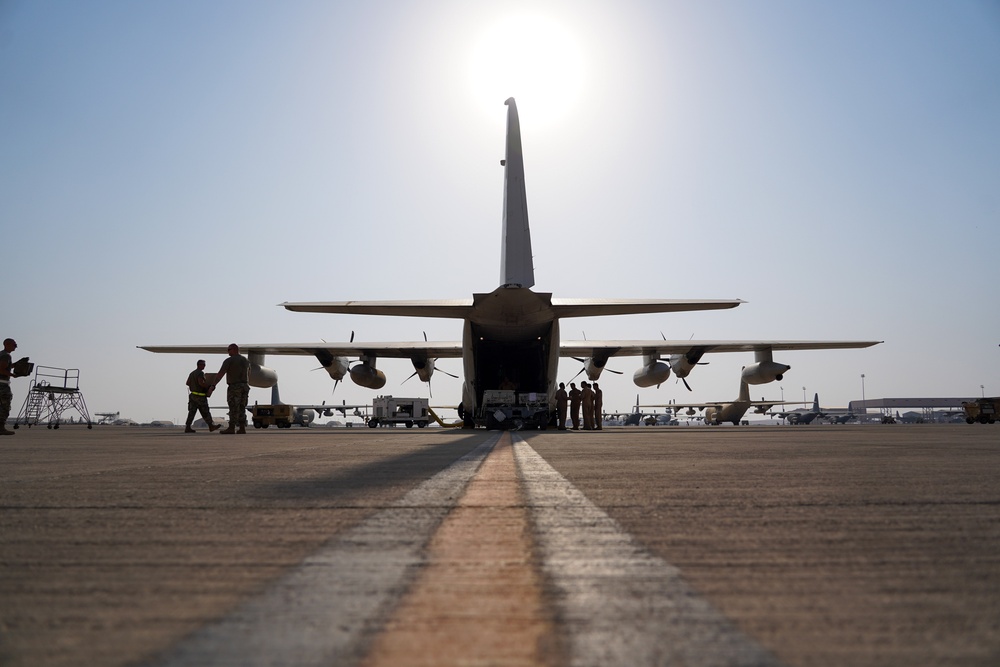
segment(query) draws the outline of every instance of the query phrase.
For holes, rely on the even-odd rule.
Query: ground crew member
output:
[[[603,416],[603,393],[597,382],[593,382],[594,400],[594,415],[595,419],[594,426],[595,430],[602,430]]]
[[[228,346],[229,357],[223,362],[211,388],[214,389],[224,375],[228,384],[227,395],[230,419],[228,428],[220,432],[224,434],[245,434],[247,421],[246,410],[249,392],[249,377],[250,363],[248,359],[240,354],[238,345],[234,343]]]
[[[198,360],[196,369],[189,374],[186,384],[189,389],[188,414],[185,426],[185,433],[192,433],[196,432],[192,427],[195,414],[199,411],[208,426],[210,433],[222,427],[218,424],[214,424],[209,408],[208,399],[211,393],[211,389],[205,378],[204,368],[207,363],[203,360]]]
[[[572,424],[572,430],[579,430],[580,422],[580,409],[582,393],[576,386],[575,383],[571,382],[568,396],[570,403],[570,412]]]
[[[583,430],[593,430],[594,426],[594,393],[587,382],[581,382],[582,389]]]
[[[566,430],[567,405],[568,401],[568,395],[566,391],[564,383],[559,383],[559,387],[555,395],[557,404],[557,424],[558,430]]]
[[[3,351],[0,355],[0,435],[14,435],[14,431],[9,430],[5,427],[10,413],[13,396],[10,386],[10,379],[19,375],[14,371],[11,353],[17,348],[17,344],[12,338],[6,338],[3,344]]]

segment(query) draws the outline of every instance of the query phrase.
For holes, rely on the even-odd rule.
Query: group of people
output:
[[[572,425],[571,430],[581,430],[581,407],[582,409],[582,430],[602,430],[603,394],[597,382],[590,384],[584,380],[581,384],[582,389],[578,389],[575,383],[571,382],[569,392],[565,387],[565,383],[560,383],[556,394],[558,430],[567,430],[567,407]]]
[[[249,394],[249,379],[250,363],[246,356],[240,355],[238,345],[234,343],[228,346],[228,357],[222,364],[213,384],[207,381],[204,370],[206,364],[205,360],[198,360],[196,369],[189,374],[186,383],[189,390],[188,414],[185,426],[185,433],[195,433],[192,425],[196,413],[200,412],[211,433],[222,426],[214,423],[209,409],[208,400],[218,383],[224,376],[227,383],[227,400],[230,418],[228,428],[220,432],[224,434],[245,434],[247,422],[247,406]]]
[[[239,353],[239,347],[235,343],[228,346],[229,357],[224,361],[215,377],[216,383],[225,377],[228,386],[227,397],[230,418],[228,428],[220,432],[224,434],[246,434],[250,363],[247,358]],[[196,413],[200,412],[212,433],[222,427],[214,423],[209,409],[208,400],[217,384],[207,382],[204,372],[206,361],[198,360],[196,369],[189,374],[186,383],[189,390],[188,411],[185,432],[195,432],[192,425]],[[0,435],[15,435],[6,426],[13,398],[10,383],[11,378],[18,377],[11,354],[18,347],[15,340],[8,338],[3,342],[3,351],[0,355]]]
[[[193,433],[193,419],[199,411],[211,433],[222,426],[213,422],[207,399],[224,376],[227,384],[227,401],[229,408],[229,425],[221,434],[246,434],[250,363],[247,357],[240,354],[238,345],[234,343],[228,346],[228,358],[224,360],[212,383],[208,382],[204,371],[206,360],[198,360],[196,369],[189,374],[185,383],[189,390],[188,414],[185,426],[185,433]],[[569,392],[565,387],[565,383],[560,383],[556,393],[558,430],[567,430],[567,407],[572,425],[571,430],[581,430],[581,410],[582,409],[582,430],[602,430],[602,392],[598,384],[583,381],[580,389],[571,381]],[[11,378],[19,376],[14,372],[11,354],[18,346],[13,339],[7,338],[0,356],[0,435],[13,435],[13,431],[6,430],[6,421],[11,410],[12,394],[9,384]]]

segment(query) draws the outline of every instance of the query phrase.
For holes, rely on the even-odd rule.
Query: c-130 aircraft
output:
[[[632,378],[639,388],[662,384],[672,373],[683,380],[706,353],[754,351],[755,363],[742,369],[742,379],[749,384],[762,384],[781,379],[790,366],[773,361],[773,350],[866,348],[882,341],[718,341],[702,340],[560,341],[561,318],[674,312],[734,308],[744,302],[740,300],[589,299],[553,297],[551,293],[533,291],[534,277],[519,119],[514,98],[506,99],[507,117],[502,228],[500,285],[490,293],[474,293],[470,299],[383,301],[287,302],[279,304],[288,310],[300,312],[446,318],[463,320],[462,342],[374,342],[279,344],[238,344],[251,362],[250,385],[267,388],[277,383],[277,373],[263,366],[265,355],[313,355],[336,383],[349,375],[355,384],[377,390],[386,384],[385,374],[376,367],[378,358],[409,358],[420,381],[430,382],[438,358],[462,358],[465,373],[460,411],[465,429],[480,426],[499,428],[545,427],[553,421],[556,407],[557,370],[560,357],[585,357],[584,368],[590,381],[597,381],[610,357],[642,356],[642,364]],[[225,354],[229,345],[152,345],[139,347],[152,352],[195,354]],[[352,367],[350,358],[359,359]]]

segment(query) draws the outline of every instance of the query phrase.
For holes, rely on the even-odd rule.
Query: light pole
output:
[[[862,392],[863,400],[862,398],[863,409],[865,416],[867,413],[867,408],[865,404],[865,375],[863,372],[861,375],[862,388]]]
[[[984,385],[981,384],[980,386],[981,390],[981,397],[984,398],[985,398],[985,394]]]
[[[806,387],[804,386],[802,387],[803,393],[803,402],[804,406],[807,402],[806,399]]]

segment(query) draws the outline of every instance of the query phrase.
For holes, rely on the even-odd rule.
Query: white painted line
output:
[[[533,519],[544,573],[556,591],[559,622],[569,642],[572,667],[617,665],[748,666],[780,665],[778,660],[741,632],[684,581],[678,569],[643,548],[611,518],[598,508],[515,433],[513,437],[515,454]]]
[[[230,615],[192,634],[151,664],[159,666],[201,665],[252,667],[295,665],[299,667],[357,664],[381,623],[403,594],[423,557],[424,548],[431,536],[459,498],[479,466],[499,438],[498,434],[408,493],[397,502],[341,536],[337,536],[258,596],[250,599]]]

